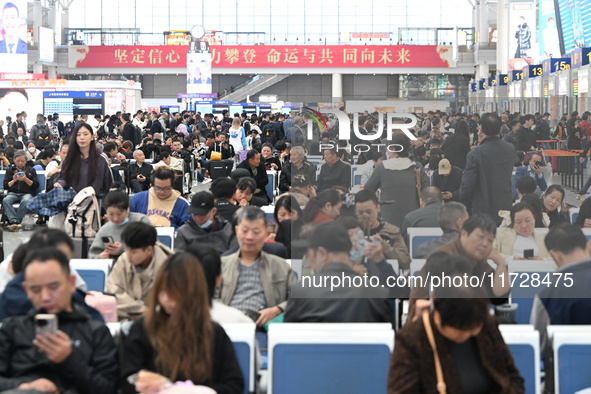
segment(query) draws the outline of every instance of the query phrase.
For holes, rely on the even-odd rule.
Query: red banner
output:
[[[291,46],[285,45],[265,45],[243,46],[211,45],[212,68],[285,68],[289,67],[334,68],[369,67],[455,67],[451,46],[421,45],[332,45],[328,46],[316,45]],[[187,48],[183,46],[70,46],[69,51],[69,67],[74,68],[155,67],[171,68],[186,67]]]

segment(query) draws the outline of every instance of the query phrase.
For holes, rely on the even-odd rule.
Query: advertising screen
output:
[[[82,91],[60,92],[43,92],[44,108],[44,113],[48,114],[52,113],[56,113],[67,116],[76,115],[93,115],[99,113],[104,113],[104,92],[100,91],[94,91],[86,92]]]
[[[509,21],[508,25],[509,31],[508,35],[509,39],[509,50],[508,57],[511,69],[521,70],[526,64],[532,64],[534,55],[532,46],[536,41],[536,16],[534,2],[532,1],[522,2],[509,3]]]
[[[46,62],[54,62],[54,34],[53,30],[45,27],[39,27],[39,60]]]
[[[211,60],[211,53],[207,52],[203,52],[199,53],[187,53],[187,93],[212,93],[212,83]]]
[[[10,1],[0,1],[0,23],[2,27],[0,30],[0,69],[4,72],[8,72],[27,73],[27,0],[12,0]]]
[[[559,34],[557,26],[557,20],[554,4],[554,0],[540,0],[539,7],[539,29],[540,33],[539,42],[539,51],[540,61],[549,58],[557,58],[561,57],[561,52]]]

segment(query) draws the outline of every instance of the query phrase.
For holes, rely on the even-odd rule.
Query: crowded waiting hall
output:
[[[591,393],[591,168],[587,168],[591,142],[590,64],[591,54],[591,0],[546,0],[470,2],[434,0],[427,2],[354,1],[288,2],[153,0],[7,0],[0,7],[0,394],[70,393],[216,394],[365,393]]]

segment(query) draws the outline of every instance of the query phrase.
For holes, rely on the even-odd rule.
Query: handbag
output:
[[[222,159],[222,155],[221,152],[213,151],[210,156],[210,160],[214,161],[218,161]]]
[[[442,368],[437,349],[433,332],[429,318],[429,312],[425,311],[422,316],[426,333],[433,352],[434,357],[436,374],[437,380],[437,390],[439,394],[446,394],[446,385],[443,376]]]
[[[421,181],[421,168],[419,164],[420,163],[415,162],[415,169],[416,181],[416,185],[418,196],[419,202],[421,198],[421,192],[422,188]]]

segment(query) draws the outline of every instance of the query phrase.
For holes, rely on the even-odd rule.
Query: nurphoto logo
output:
[[[403,150],[402,146],[398,144],[385,144],[380,142],[384,133],[384,116],[386,119],[386,140],[391,140],[394,130],[400,131],[406,135],[410,140],[418,140],[409,130],[417,124],[417,119],[413,114],[403,113],[388,113],[379,115],[377,132],[368,134],[361,133],[358,123],[359,115],[356,111],[353,115],[353,121],[351,125],[349,114],[336,109],[322,109],[322,113],[316,111],[306,107],[305,109],[311,118],[307,123],[307,137],[309,141],[314,139],[313,130],[315,121],[321,131],[323,128],[328,131],[328,125],[326,120],[322,114],[331,114],[335,115],[338,121],[338,140],[343,141],[351,141],[351,127],[355,136],[358,140],[370,142],[373,141],[378,141],[378,143],[372,143],[350,144],[351,146],[343,147],[335,146],[331,143],[327,144],[320,144],[320,149],[329,149],[334,148],[340,150],[354,151],[359,153],[377,149],[378,152],[385,150],[392,152],[399,152]]]

